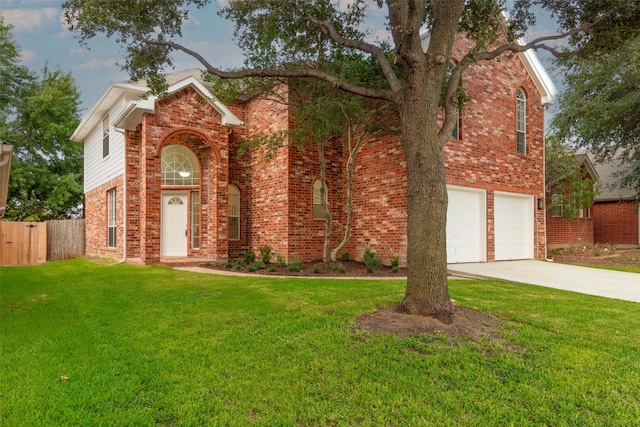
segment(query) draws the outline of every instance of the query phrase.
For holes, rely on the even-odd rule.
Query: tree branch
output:
[[[548,51],[557,58],[576,56],[582,53],[580,50],[570,51],[561,51],[544,43],[546,42],[560,40],[568,38],[581,33],[585,33],[594,26],[614,13],[615,9],[613,9],[603,13],[599,18],[583,26],[575,28],[560,34],[536,38],[532,41],[526,44],[508,43],[499,47],[493,51],[475,52],[468,53],[460,62],[477,62],[483,60],[491,60],[507,52],[520,53],[532,49],[540,49]]]
[[[213,66],[201,55],[194,51],[174,42],[169,41],[147,40],[143,43],[156,46],[164,46],[181,51],[197,59],[205,68],[208,73],[223,79],[234,79],[250,77],[314,78],[319,79],[331,84],[336,88],[358,95],[370,98],[386,100],[395,103],[399,102],[398,97],[392,90],[369,88],[353,84],[346,82],[335,76],[315,69],[244,69],[232,71],[223,71]]]
[[[317,26],[321,32],[329,37],[339,45],[355,49],[372,55],[379,64],[385,77],[389,83],[390,87],[393,92],[399,92],[402,88],[400,83],[395,73],[383,51],[378,47],[363,41],[350,39],[342,37],[337,31],[334,25],[330,22],[319,20],[306,14],[305,18]]]

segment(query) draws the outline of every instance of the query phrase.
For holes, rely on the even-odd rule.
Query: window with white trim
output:
[[[564,207],[562,203],[563,199],[562,195],[556,193],[552,195],[552,201],[551,216],[554,217],[562,217],[564,214]]]
[[[326,184],[322,186],[322,182],[320,179],[316,179],[313,185],[313,219],[318,219],[322,220],[326,219],[326,217],[328,206],[328,190]]]
[[[194,153],[188,147],[181,145],[168,145],[162,149],[162,185],[171,186],[199,185],[200,181],[200,168],[199,163]]]
[[[228,240],[240,240],[240,193],[238,188],[234,185],[228,185]]]
[[[107,209],[108,239],[107,246],[115,249],[116,245],[117,214],[116,211],[117,204],[116,201],[116,189],[114,188],[107,192]]]
[[[109,117],[107,116],[103,118],[102,125],[102,140],[103,158],[109,157],[110,149],[110,132]]]
[[[516,131],[517,153],[520,154],[526,154],[526,95],[522,89],[518,89],[517,93],[516,102]]]

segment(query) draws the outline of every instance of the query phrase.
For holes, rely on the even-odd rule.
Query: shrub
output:
[[[350,256],[348,252],[343,252],[340,256],[340,260],[345,262],[350,260]]]
[[[224,265],[225,268],[227,269],[231,269],[233,267],[233,263],[231,261],[227,261]]]
[[[256,259],[256,256],[254,252],[249,249],[244,253],[244,263],[248,265],[254,263]]]
[[[274,266],[271,267],[267,270],[270,272],[277,272],[277,268]]]
[[[245,263],[245,262],[244,258],[237,258],[233,261],[233,265],[234,269],[239,270],[241,270],[243,267]]]
[[[392,256],[390,260],[391,264],[391,268],[393,273],[397,273],[399,270],[399,256],[397,255],[393,256]]]
[[[289,271],[292,272],[299,272],[302,270],[303,266],[303,261],[299,259],[294,259],[296,260],[292,260],[289,264]]]
[[[320,267],[316,265],[315,267],[314,265],[313,272],[316,274],[320,274],[322,271]]]
[[[331,270],[338,273],[343,274],[345,273],[345,269],[344,265],[338,262],[335,262],[331,264]]]
[[[373,273],[377,267],[381,264],[381,260],[380,256],[369,248],[366,248],[363,256],[362,261],[365,264],[367,273]]]
[[[279,267],[283,267],[286,266],[286,261],[284,257],[278,253],[276,261],[276,265]]]
[[[264,263],[262,259],[257,259],[253,265],[254,265],[258,268],[256,269],[262,269],[266,268],[266,264]]]
[[[266,244],[259,248],[260,253],[260,257],[262,261],[264,264],[268,264],[270,260],[272,248],[268,245],[266,245]]]
[[[256,263],[252,263],[247,267],[247,271],[252,272],[254,272],[258,270],[258,265],[257,267]]]

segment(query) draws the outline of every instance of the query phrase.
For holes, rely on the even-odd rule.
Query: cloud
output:
[[[26,51],[21,51],[20,55],[20,59],[21,63],[26,64],[31,63],[38,55],[33,51],[28,50]]]
[[[114,59],[92,59],[84,63],[80,64],[74,66],[73,69],[77,71],[89,71],[118,68],[117,61]]]
[[[78,47],[78,48],[71,49],[67,52],[71,55],[79,55],[85,52],[82,47]]]
[[[0,13],[4,16],[5,22],[14,26],[14,32],[25,32],[34,33],[46,25],[57,22],[59,18],[60,13],[59,9],[51,7],[35,9],[5,9]]]

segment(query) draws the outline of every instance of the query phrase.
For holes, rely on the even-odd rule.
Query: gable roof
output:
[[[134,129],[141,121],[143,113],[155,113],[155,102],[158,98],[154,96],[145,97],[149,90],[144,80],[138,81],[128,81],[109,84],[101,96],[78,126],[71,137],[73,141],[82,142],[86,139],[91,131],[101,122],[103,118],[122,98],[131,99],[119,114],[111,119],[111,123],[118,129]],[[169,87],[167,93],[171,94],[190,86],[220,114],[222,124],[228,126],[237,126],[242,124],[241,120],[227,107],[209,92],[210,87],[203,82],[201,70],[195,69],[190,69],[164,75]]]
[[[534,50],[530,49],[523,52],[518,52],[517,55],[534,84],[541,97],[541,104],[546,107],[554,103],[557,95],[557,90],[551,78],[537,56]],[[428,31],[422,30],[420,34],[422,49],[426,52],[429,44],[430,34]],[[526,44],[523,39],[518,39],[517,42],[520,46]]]
[[[587,172],[591,178],[593,182],[599,180],[599,175],[593,163],[585,151],[580,153],[575,153],[575,157],[581,167],[584,167]]]
[[[620,188],[618,184],[630,166],[624,163],[622,159],[617,157],[605,163],[600,163],[594,162],[595,168],[600,178],[601,184],[601,192],[593,199],[598,202],[610,201],[631,200],[635,199],[636,191],[630,187],[624,187]],[[594,156],[590,151],[587,155],[593,160]]]

